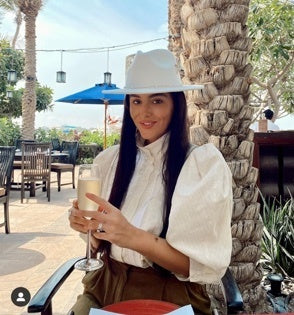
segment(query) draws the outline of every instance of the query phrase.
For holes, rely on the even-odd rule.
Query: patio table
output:
[[[68,152],[64,151],[63,152],[57,151],[51,151],[51,158],[52,160],[57,159],[59,159],[60,160],[65,158],[69,156]],[[22,152],[18,150],[16,150],[15,153],[15,161],[21,161],[22,157]]]

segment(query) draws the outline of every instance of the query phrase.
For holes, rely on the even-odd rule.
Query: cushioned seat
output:
[[[21,167],[22,161],[13,161],[13,168],[18,168],[18,166],[21,170]]]
[[[30,176],[35,177],[39,177],[40,179],[44,178],[44,180],[45,180],[47,176],[48,176],[50,171],[48,170],[43,171],[29,170],[25,170],[24,173],[24,175],[28,177]],[[29,181],[29,178],[28,179]]]
[[[67,170],[71,170],[75,167],[74,166],[73,164],[57,163],[52,163],[51,166],[52,167],[56,170],[57,169]]]
[[[21,169],[22,163],[22,161],[13,161],[13,169]],[[29,162],[24,162],[27,163]]]

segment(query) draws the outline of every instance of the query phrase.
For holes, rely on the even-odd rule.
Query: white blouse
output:
[[[232,245],[231,233],[232,191],[231,173],[220,152],[211,143],[195,148],[191,151],[185,162],[179,175],[172,199],[172,203],[166,240],[172,246],[189,257],[190,261],[189,278],[184,278],[180,275],[175,275],[179,280],[203,283],[210,283],[219,282],[230,262]],[[163,155],[167,146],[167,136],[165,135],[156,141],[146,146],[138,146],[136,167],[125,198],[121,207],[121,211],[131,224],[156,235],[160,234],[163,224],[162,216],[164,205],[164,187],[162,177],[162,171]],[[101,197],[108,199],[110,194],[118,158],[119,145],[108,148],[99,154],[93,162],[95,172],[102,180]],[[144,268],[149,266],[153,263],[137,252],[111,244],[111,256],[116,260]]]

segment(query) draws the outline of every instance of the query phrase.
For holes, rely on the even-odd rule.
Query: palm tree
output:
[[[179,0],[175,1],[173,0],[169,0],[168,14],[169,28],[169,32],[170,36],[169,41],[169,50],[173,52],[176,57],[178,61],[178,65],[180,66],[180,62],[179,58],[180,54],[182,51],[182,45],[181,32],[183,25],[180,15],[181,9],[184,3],[184,0]],[[183,72],[180,73],[183,75]]]
[[[11,43],[12,48],[15,49],[16,42],[19,34],[21,24],[23,20],[22,14],[20,9],[17,4],[17,0],[0,0],[0,8],[7,12],[11,12],[15,15],[16,29],[14,36]]]
[[[34,139],[35,120],[36,100],[36,93],[35,89],[36,83],[36,26],[35,24],[38,13],[42,5],[42,0],[17,0],[17,4],[20,10],[25,16],[25,68],[24,72],[25,82],[25,88],[22,101],[22,139]]]
[[[170,42],[169,48],[179,57],[181,65],[184,70],[183,79],[184,83],[203,83],[205,88],[201,91],[192,91],[187,93],[189,121],[191,126],[190,131],[191,141],[199,145],[209,142],[213,143],[221,151],[233,174],[234,207],[232,221],[233,250],[231,264],[231,269],[240,287],[247,311],[258,311],[259,307],[264,306],[265,293],[260,286],[261,274],[258,264],[261,252],[260,245],[263,227],[259,217],[260,204],[257,202],[258,192],[256,185],[258,170],[252,167],[253,155],[253,140],[254,132],[249,129],[254,110],[247,104],[250,92],[249,78],[252,68],[247,59],[251,44],[251,40],[247,36],[247,28],[246,24],[250,0],[229,1],[183,0],[179,8],[179,0],[169,0],[169,22]],[[221,298],[220,290],[214,286],[209,286],[209,292],[217,298]],[[174,31],[179,35],[181,40],[175,41]]]

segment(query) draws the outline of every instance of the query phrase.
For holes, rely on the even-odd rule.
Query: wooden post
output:
[[[267,132],[268,128],[267,121],[267,119],[262,119],[258,121],[258,131],[261,132]]]

